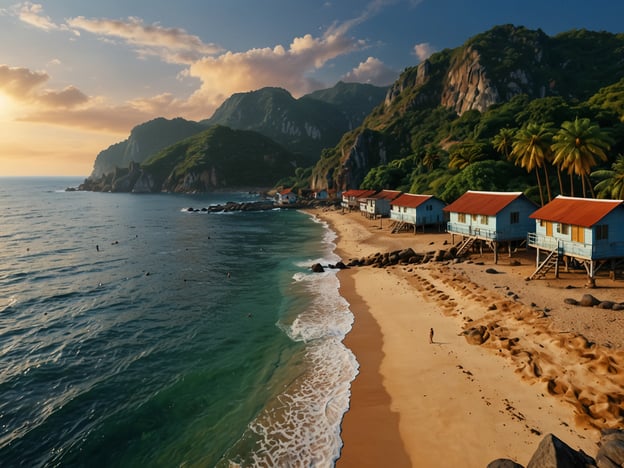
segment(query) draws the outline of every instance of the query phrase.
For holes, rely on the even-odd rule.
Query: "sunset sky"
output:
[[[56,0],[33,2],[0,1],[0,176],[31,175],[90,175],[96,155],[112,144],[126,139],[133,126],[159,116],[195,120],[208,118],[229,95],[270,86],[284,87],[297,97],[312,91],[333,86],[338,80],[390,85],[404,68],[415,65],[433,52],[461,45],[470,37],[499,24],[512,23],[554,34],[576,28],[621,32],[624,15],[624,2],[613,0],[578,1],[574,0],[335,0],[331,1],[301,0],[108,0],[104,1]]]

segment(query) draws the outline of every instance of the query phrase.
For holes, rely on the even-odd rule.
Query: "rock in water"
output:
[[[319,273],[325,272],[323,267],[320,263],[316,263],[311,266],[311,268],[312,272]]]

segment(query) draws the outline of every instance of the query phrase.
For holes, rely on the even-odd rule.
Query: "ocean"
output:
[[[0,465],[4,467],[88,467],[332,466],[341,453],[340,424],[349,404],[350,385],[358,370],[355,358],[342,342],[354,319],[347,303],[338,293],[339,284],[335,270],[311,274],[311,263],[336,263],[332,231],[312,217],[296,210],[222,213],[188,212],[189,207],[199,208],[218,203],[253,200],[258,196],[246,193],[186,194],[119,194],[65,191],[83,181],[79,178],[0,178]]]

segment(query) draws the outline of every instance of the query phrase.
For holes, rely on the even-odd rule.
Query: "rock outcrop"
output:
[[[624,430],[605,430],[602,434],[599,444],[599,449],[595,459],[581,450],[575,450],[554,435],[549,433],[544,437],[525,468],[624,468]],[[486,468],[524,468],[523,466],[510,459],[497,459],[488,464]]]

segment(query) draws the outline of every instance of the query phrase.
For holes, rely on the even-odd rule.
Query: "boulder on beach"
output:
[[[501,458],[493,461],[488,464],[486,468],[524,468],[523,466],[519,464],[512,460],[508,459]]]
[[[603,431],[600,443],[600,448],[596,457],[596,463],[599,468],[618,467],[624,466],[624,431],[616,429]]]
[[[592,307],[599,304],[601,302],[591,294],[584,294],[579,302],[580,305],[586,307]]]
[[[319,273],[321,273],[325,271],[323,267],[320,263],[316,263],[311,266],[311,268],[312,272]]]
[[[527,468],[573,467],[579,467],[594,466],[594,460],[580,451],[576,451],[552,434],[547,434],[542,440],[528,463]]]
[[[468,328],[461,333],[469,344],[478,345],[482,344],[489,339],[490,334],[485,326],[481,325],[482,326]]]

